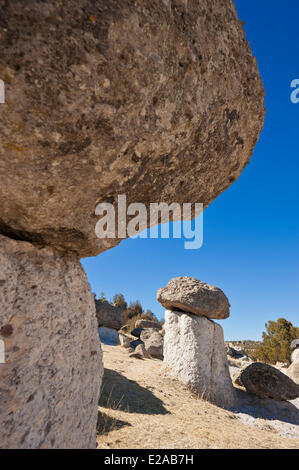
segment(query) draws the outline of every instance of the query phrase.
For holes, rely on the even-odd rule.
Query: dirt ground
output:
[[[267,420],[255,416],[254,425],[246,424],[234,413],[215,406],[194,395],[182,384],[161,369],[162,362],[158,360],[130,358],[127,350],[119,346],[112,346],[102,345],[103,351],[105,371],[102,392],[99,404],[98,437],[98,449],[197,449],[222,448],[299,448],[299,439],[283,438]],[[292,424],[293,428],[299,429],[297,425]]]

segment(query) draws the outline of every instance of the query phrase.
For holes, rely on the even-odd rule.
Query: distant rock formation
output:
[[[96,300],[96,314],[98,322],[98,327],[104,327],[116,330],[118,330],[124,325],[125,319],[124,311],[120,307],[112,306],[109,302],[101,300]]]
[[[160,359],[163,359],[163,355],[164,339],[163,335],[156,329],[152,329],[152,332],[147,337],[143,336],[144,345],[146,350],[150,355],[152,357]]]
[[[179,277],[170,281],[166,287],[158,290],[157,299],[165,306],[171,306],[174,310],[167,310],[165,314],[164,359],[165,367],[169,369],[183,382],[189,386],[192,390],[206,399],[221,406],[232,407],[236,402],[236,396],[229,372],[227,356],[222,327],[209,319],[214,317],[225,318],[229,315],[229,303],[227,298],[221,290],[214,286],[209,285],[193,278]]]
[[[149,320],[141,319],[136,321],[135,326],[137,328],[147,329],[150,328],[161,330],[162,328],[162,327],[159,322]]]

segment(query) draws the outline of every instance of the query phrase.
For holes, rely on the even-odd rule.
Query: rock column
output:
[[[0,236],[0,338],[5,350],[5,363],[0,363],[0,448],[96,448],[97,406],[103,370],[100,344],[98,335],[94,300],[87,279],[79,261],[71,255],[60,253],[50,248],[38,248],[26,242],[17,241]]]

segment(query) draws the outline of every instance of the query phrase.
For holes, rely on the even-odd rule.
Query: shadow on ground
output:
[[[130,413],[135,413],[157,415],[164,415],[169,413],[163,405],[163,402],[158,398],[149,390],[139,385],[137,382],[130,380],[116,371],[109,369],[105,369],[104,374],[102,390],[99,405],[100,406],[105,408],[116,409]]]
[[[128,422],[113,418],[104,413],[99,411],[98,413],[97,430],[97,434],[103,435],[108,433],[114,430],[118,430],[126,426],[130,426],[132,425]]]
[[[239,405],[232,411],[237,414],[239,413],[251,416],[256,419],[260,418],[271,421],[272,420],[276,420],[299,426],[299,398],[292,403],[287,401],[281,402],[270,399],[262,399],[253,396],[239,389],[235,389],[237,390]]]

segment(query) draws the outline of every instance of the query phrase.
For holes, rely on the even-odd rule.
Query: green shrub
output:
[[[274,364],[277,362],[290,362],[291,352],[290,345],[293,339],[299,338],[299,328],[292,325],[292,323],[283,318],[279,318],[277,322],[271,321],[265,324],[266,332],[263,332],[263,341],[251,354],[253,360],[264,362],[270,364]]]

